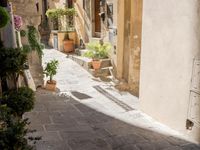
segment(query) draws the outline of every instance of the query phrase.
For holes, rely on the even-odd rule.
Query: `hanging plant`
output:
[[[36,50],[40,58],[42,57],[43,53],[44,46],[39,42],[39,39],[36,28],[33,26],[27,26],[28,30],[28,38],[29,44],[32,50]]]
[[[9,14],[6,9],[0,6],[0,28],[2,28],[6,26],[10,20],[10,18]]]
[[[14,20],[15,28],[16,30],[20,30],[21,26],[23,25],[22,18],[21,16],[15,15],[14,16]]]
[[[76,14],[76,12],[75,8],[59,8],[57,9],[48,9],[46,13],[47,17],[51,19],[57,19],[62,16],[71,16]]]

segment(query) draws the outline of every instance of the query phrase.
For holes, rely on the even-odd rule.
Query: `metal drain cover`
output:
[[[76,91],[71,91],[71,94],[77,98],[81,100],[88,99],[92,98],[92,97],[86,94]]]

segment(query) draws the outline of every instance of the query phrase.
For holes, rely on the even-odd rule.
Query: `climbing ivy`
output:
[[[42,58],[43,52],[44,51],[42,51],[44,47],[39,41],[39,39],[36,28],[33,26],[28,26],[28,39],[30,46],[32,50],[36,50],[40,58],[41,56]]]
[[[21,37],[25,37],[26,35],[26,31],[24,30],[20,30],[20,35]]]

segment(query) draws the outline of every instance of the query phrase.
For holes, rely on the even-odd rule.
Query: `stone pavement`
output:
[[[191,143],[181,138],[183,138],[180,134],[157,122],[148,116],[138,110],[138,99],[128,93],[123,92],[119,92],[113,88],[113,84],[101,82],[97,79],[95,79],[78,65],[71,60],[66,58],[65,54],[59,52],[52,49],[50,50],[45,50],[44,53],[43,64],[53,59],[58,59],[60,63],[58,73],[55,78],[58,83],[56,92],[50,92],[39,89],[36,93],[37,99],[35,109],[24,116],[30,118],[31,123],[30,128],[38,130],[34,134],[42,137],[41,141],[37,142],[36,146],[37,150],[200,150],[200,146]]]

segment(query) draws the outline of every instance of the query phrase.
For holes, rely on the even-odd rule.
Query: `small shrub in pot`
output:
[[[53,80],[53,75],[54,77],[57,73],[57,70],[59,63],[57,60],[53,60],[49,62],[48,62],[45,68],[44,73],[46,76],[47,77],[49,77],[49,79],[46,84],[46,89],[50,90],[55,91],[56,87],[56,82],[57,81]]]

